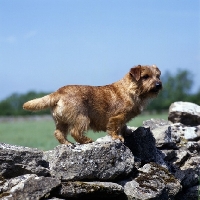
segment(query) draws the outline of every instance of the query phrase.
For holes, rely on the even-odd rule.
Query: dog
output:
[[[124,139],[123,135],[126,129],[126,123],[139,114],[140,114],[150,99],[156,97],[162,88],[162,83],[160,79],[161,72],[156,65],[146,66],[139,65],[130,69],[130,71],[120,80],[109,85],[101,86],[68,85],[60,88],[55,92],[40,98],[38,98],[27,102],[22,106],[26,110],[35,111],[50,108],[51,110],[52,116],[55,122],[56,129],[54,135],[61,144],[72,144],[67,139],[68,132],[70,132],[73,138],[80,144],[84,144],[92,142],[93,140],[84,135],[85,131],[91,129],[96,132],[101,131],[107,132],[114,140],[119,138],[123,143]]]

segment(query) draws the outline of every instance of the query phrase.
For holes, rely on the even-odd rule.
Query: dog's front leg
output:
[[[116,139],[122,140],[120,141],[124,142],[124,139],[122,135],[121,134],[121,129],[124,127],[125,123],[125,116],[123,114],[119,114],[121,115],[118,115],[114,117],[109,118],[109,120],[107,126],[107,130],[108,134],[115,140]]]

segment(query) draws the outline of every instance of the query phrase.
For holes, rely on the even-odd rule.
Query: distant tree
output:
[[[168,71],[167,73],[165,81],[164,79],[165,86],[164,91],[167,91],[168,95],[167,98],[171,99],[173,101],[180,101],[186,98],[190,93],[192,86],[193,82],[191,73],[188,71],[184,70],[180,70],[175,76],[171,75]]]
[[[192,102],[197,104],[200,105],[200,89],[196,92],[198,93],[193,94],[189,96],[188,96],[187,100],[188,102]]]
[[[5,116],[9,116],[13,115],[13,111],[11,106],[10,103],[5,100],[1,102],[0,103],[0,115]]]
[[[31,91],[25,94],[19,94],[15,93],[10,96],[4,100],[0,102],[0,115],[7,116],[14,115],[12,116],[23,115],[31,115],[35,114],[39,115],[44,114],[48,114],[50,113],[48,109],[40,112],[32,112],[23,110],[22,106],[26,101],[41,97],[47,95],[47,93],[42,92],[38,93],[33,91]]]

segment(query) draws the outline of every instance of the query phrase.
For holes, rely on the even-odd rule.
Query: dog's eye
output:
[[[146,79],[150,78],[149,77],[149,75],[145,75],[141,78]]]
[[[158,80],[159,79],[160,81],[160,76],[156,76]]]

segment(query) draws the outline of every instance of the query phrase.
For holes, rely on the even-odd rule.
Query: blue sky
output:
[[[57,90],[59,87],[70,84],[74,84],[105,85],[116,81],[122,78],[129,70],[132,66],[140,64],[145,64],[149,65],[156,64],[164,74],[167,70],[176,73],[178,69],[184,69],[189,70],[194,76],[195,90],[200,88],[200,0],[165,0],[161,1],[157,0],[16,0],[0,0],[0,82],[1,86],[0,101],[15,92],[20,93],[24,93],[31,90],[48,92]]]

